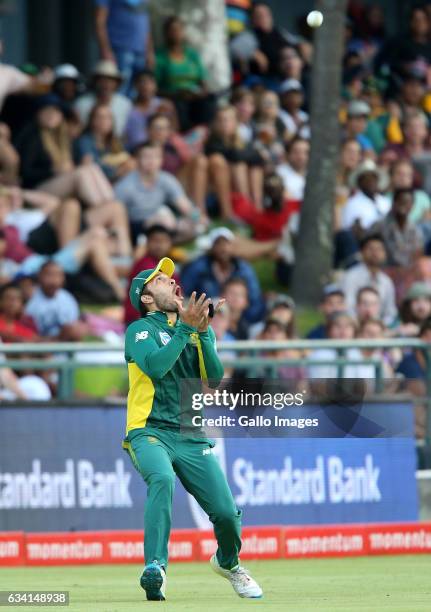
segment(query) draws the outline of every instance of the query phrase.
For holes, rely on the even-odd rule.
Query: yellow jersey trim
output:
[[[128,362],[129,385],[129,389],[127,407],[127,421],[126,434],[133,429],[145,427],[153,406],[155,392],[155,388],[150,377],[143,372],[135,362]]]

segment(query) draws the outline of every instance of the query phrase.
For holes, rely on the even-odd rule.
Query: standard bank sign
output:
[[[91,461],[67,459],[64,463],[64,470],[56,472],[43,470],[40,459],[33,459],[30,472],[0,472],[0,509],[57,508],[126,508],[134,506],[129,489],[131,474],[126,468],[122,459],[116,459],[113,471],[97,471]]]
[[[51,531],[101,529],[142,529],[147,487],[121,446],[125,415],[124,406],[98,407],[37,407],[19,408],[2,406],[0,434],[0,530]],[[418,503],[415,477],[416,461],[414,437],[397,438],[240,438],[218,439],[213,450],[226,474],[238,507],[243,509],[243,525],[346,523],[390,521],[413,521],[418,519]],[[173,528],[209,527],[209,522],[205,514],[178,482],[174,497]]]

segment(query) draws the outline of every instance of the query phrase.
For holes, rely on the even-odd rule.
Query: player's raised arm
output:
[[[196,332],[196,328],[181,322],[177,327],[175,333],[172,337],[171,341],[163,347],[159,347],[156,342],[151,336],[149,330],[140,328],[137,324],[132,324],[128,329],[126,333],[126,344],[129,348],[129,359],[137,364],[141,370],[151,378],[158,379],[163,378],[171,369],[180,356],[190,337],[191,333]]]

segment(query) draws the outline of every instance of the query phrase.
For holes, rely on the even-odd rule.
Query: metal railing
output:
[[[264,366],[269,378],[276,378],[277,368],[281,366],[302,367],[336,365],[341,378],[344,368],[350,365],[371,365],[375,368],[376,391],[382,390],[383,372],[382,362],[378,359],[365,357],[361,361],[349,359],[345,352],[352,348],[363,349],[419,349],[425,354],[427,396],[431,398],[431,345],[418,339],[395,338],[372,340],[363,339],[345,340],[311,340],[303,339],[284,341],[264,341],[258,340],[226,342],[218,342],[218,349],[225,367],[235,368],[235,370],[248,370],[251,375]],[[0,368],[7,366],[17,370],[35,369],[40,370],[58,370],[60,374],[58,395],[61,400],[70,398],[73,394],[73,374],[78,368],[121,367],[124,350],[122,346],[100,343],[90,343],[26,343],[2,344],[0,351],[8,356],[7,360],[0,363]],[[280,350],[296,350],[304,352],[328,348],[337,350],[337,358],[328,360],[314,360],[306,357],[290,358],[269,356],[264,353]],[[118,353],[119,362],[105,362],[96,354],[107,353]],[[76,357],[77,353],[95,353],[94,360],[79,361]],[[223,357],[223,351],[237,352],[235,359]],[[13,358],[18,355],[32,355],[28,358]]]

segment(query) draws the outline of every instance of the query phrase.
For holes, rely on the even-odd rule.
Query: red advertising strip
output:
[[[241,560],[260,559],[358,556],[365,555],[431,553],[431,523],[407,523],[397,524],[380,524],[336,525],[282,527],[284,526],[243,527]],[[76,565],[98,563],[143,563],[143,531],[113,531],[60,533],[40,533],[0,532],[0,565]],[[169,548],[170,562],[208,561],[218,547],[212,531],[186,530],[174,530],[171,534]]]
[[[371,555],[394,554],[404,554],[431,553],[431,523],[407,523],[405,524],[383,524],[366,525],[364,528],[368,542],[367,543],[367,553]]]
[[[35,533],[26,535],[26,565],[75,565],[99,563],[103,563],[107,562],[105,551],[105,536],[104,532],[75,532],[71,533]]]
[[[142,531],[113,531],[104,533],[106,550],[106,563],[143,563],[144,559],[144,535]],[[176,530],[172,531],[168,547],[170,562],[183,561],[194,561],[197,557],[197,552],[199,532],[196,530]]]
[[[337,557],[367,555],[367,537],[364,529],[364,525],[333,525],[335,526],[303,527],[284,528],[283,538],[284,542],[284,557],[288,558],[321,557]]]
[[[0,532],[0,566],[8,566],[23,565],[25,562],[25,536],[24,532]]]

